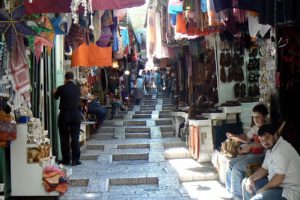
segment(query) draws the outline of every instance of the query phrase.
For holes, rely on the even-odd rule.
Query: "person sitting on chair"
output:
[[[96,101],[95,97],[93,95],[89,95],[91,96],[88,96],[87,109],[87,114],[92,114],[96,115],[97,120],[97,124],[100,125],[102,124],[106,117],[107,113],[106,109],[100,105],[100,103]]]

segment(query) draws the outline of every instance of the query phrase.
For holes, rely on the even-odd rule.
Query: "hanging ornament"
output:
[[[91,25],[88,27],[92,30],[94,29],[93,22],[93,18],[92,14],[93,14],[92,4],[92,0],[72,0],[71,4],[70,6],[72,19],[74,20],[74,24],[78,24],[79,20],[79,18],[78,11],[80,6],[82,6],[84,10],[84,16],[86,17],[88,14],[89,12],[91,20]]]
[[[0,9],[0,34],[4,34],[8,49],[11,53],[15,45],[17,35],[36,35],[36,33],[26,25],[25,20],[23,20],[24,12],[24,8],[25,7],[21,6],[16,8],[10,13],[7,13],[5,9]]]

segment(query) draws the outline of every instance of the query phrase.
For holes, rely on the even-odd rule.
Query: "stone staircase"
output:
[[[127,200],[149,199],[154,200],[167,199],[178,200],[199,199],[203,200],[208,199],[219,199],[217,198],[208,198],[202,194],[207,193],[208,189],[205,187],[198,189],[204,184],[209,183],[217,185],[218,176],[211,163],[199,163],[192,159],[185,143],[175,136],[174,131],[173,119],[169,113],[173,108],[172,104],[169,98],[165,98],[165,95],[159,92],[157,96],[155,95],[145,98],[142,102],[140,106],[134,106],[131,111],[124,113],[120,112],[113,120],[105,121],[102,127],[95,132],[87,142],[81,157],[82,165],[77,166],[72,168],[73,173],[70,179],[70,187],[67,193],[58,199],[63,200],[77,200],[89,199],[98,200],[123,199]],[[224,189],[220,184],[217,188]]]

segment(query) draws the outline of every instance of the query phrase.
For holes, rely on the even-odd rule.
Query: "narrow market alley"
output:
[[[135,106],[131,107],[130,111],[121,111],[113,120],[105,121],[103,126],[91,135],[91,139],[87,141],[86,148],[83,152],[81,158],[83,164],[72,168],[73,173],[70,179],[70,187],[68,191],[60,200],[70,200],[99,199],[104,200],[108,199],[125,200],[131,200],[146,199],[159,200],[163,199],[167,200],[210,199],[226,199],[226,191],[217,180],[219,176],[210,162],[199,163],[192,159],[186,146],[185,142],[174,136],[174,127],[171,112],[174,108],[171,99],[167,98],[162,92],[157,95],[148,95],[143,101],[140,106]]]

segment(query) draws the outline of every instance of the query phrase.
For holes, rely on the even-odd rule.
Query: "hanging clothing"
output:
[[[183,1],[177,0],[169,0],[168,7],[168,12],[169,14],[173,14],[182,13],[183,11]]]
[[[26,49],[24,45],[23,37],[20,34],[17,38],[15,45],[9,59],[9,66],[8,70],[10,74],[11,74],[13,79],[12,83],[15,90],[20,93],[24,93],[30,90],[30,81],[29,70],[25,53]]]
[[[97,10],[99,11],[94,11],[93,17],[93,21],[94,29],[92,30],[94,38],[94,42],[100,39],[101,33],[101,29],[102,25],[101,23],[101,19],[104,13],[104,10]]]
[[[110,27],[108,26],[103,26],[101,31],[101,35],[99,39],[96,43],[99,47],[106,47],[108,46],[110,41],[112,37],[112,33]]]
[[[121,27],[121,31],[120,32],[122,37],[122,41],[123,51],[126,47],[127,46],[131,43],[130,42],[128,30],[127,28]]]

